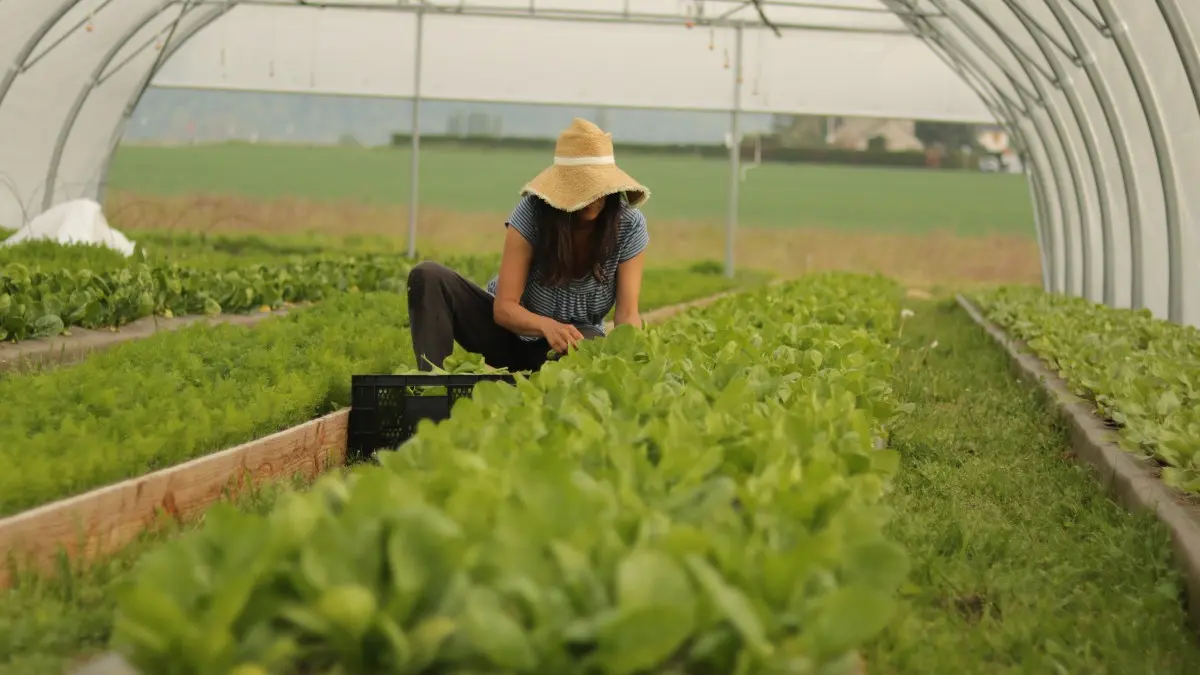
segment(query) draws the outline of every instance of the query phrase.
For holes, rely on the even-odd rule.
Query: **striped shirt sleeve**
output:
[[[512,227],[519,233],[532,245],[536,245],[537,238],[536,211],[536,204],[532,201],[539,198],[532,195],[527,195],[520,200],[507,220],[505,224]]]
[[[621,225],[618,258],[618,263],[623,263],[635,257],[646,249],[649,243],[649,236],[646,218],[640,210],[631,208],[626,213],[622,219]]]

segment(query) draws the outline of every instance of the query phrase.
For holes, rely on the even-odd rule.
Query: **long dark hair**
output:
[[[616,252],[619,229],[619,221],[624,199],[623,192],[606,196],[604,207],[594,222],[593,230],[586,244],[588,254],[581,264],[578,259],[573,232],[575,225],[579,223],[578,213],[569,213],[556,208],[541,199],[536,199],[537,207],[535,213],[538,234],[534,260],[540,283],[550,286],[562,286],[589,273],[599,282],[606,282],[605,262]]]

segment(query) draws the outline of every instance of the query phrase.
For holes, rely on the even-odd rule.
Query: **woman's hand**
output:
[[[570,348],[577,348],[579,344],[584,339],[582,334],[575,326],[558,322],[551,319],[546,319],[542,327],[542,335],[548,342],[551,348],[559,354],[566,354]]]
[[[614,316],[614,325],[619,326],[629,324],[641,329],[643,326],[643,322],[639,312],[635,311],[630,312],[617,312]]]

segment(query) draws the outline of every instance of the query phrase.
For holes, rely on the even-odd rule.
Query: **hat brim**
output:
[[[522,195],[535,195],[556,208],[568,212],[574,212],[582,209],[592,202],[612,194],[625,193],[631,206],[639,207],[649,200],[651,191],[614,164],[599,166],[568,166],[554,165],[544,170],[527,183],[521,191]]]

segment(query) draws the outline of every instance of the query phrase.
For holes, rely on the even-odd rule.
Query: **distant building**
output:
[[[882,139],[883,147],[889,151],[919,151],[924,149],[924,145],[915,134],[915,120],[886,119],[855,117],[835,117],[830,119],[828,139],[829,144],[835,147],[863,151],[869,148],[873,139]]]
[[[1008,134],[1002,127],[995,125],[985,125],[979,127],[976,134],[977,143],[987,152],[997,154],[1003,154],[1010,149],[1010,140]]]

